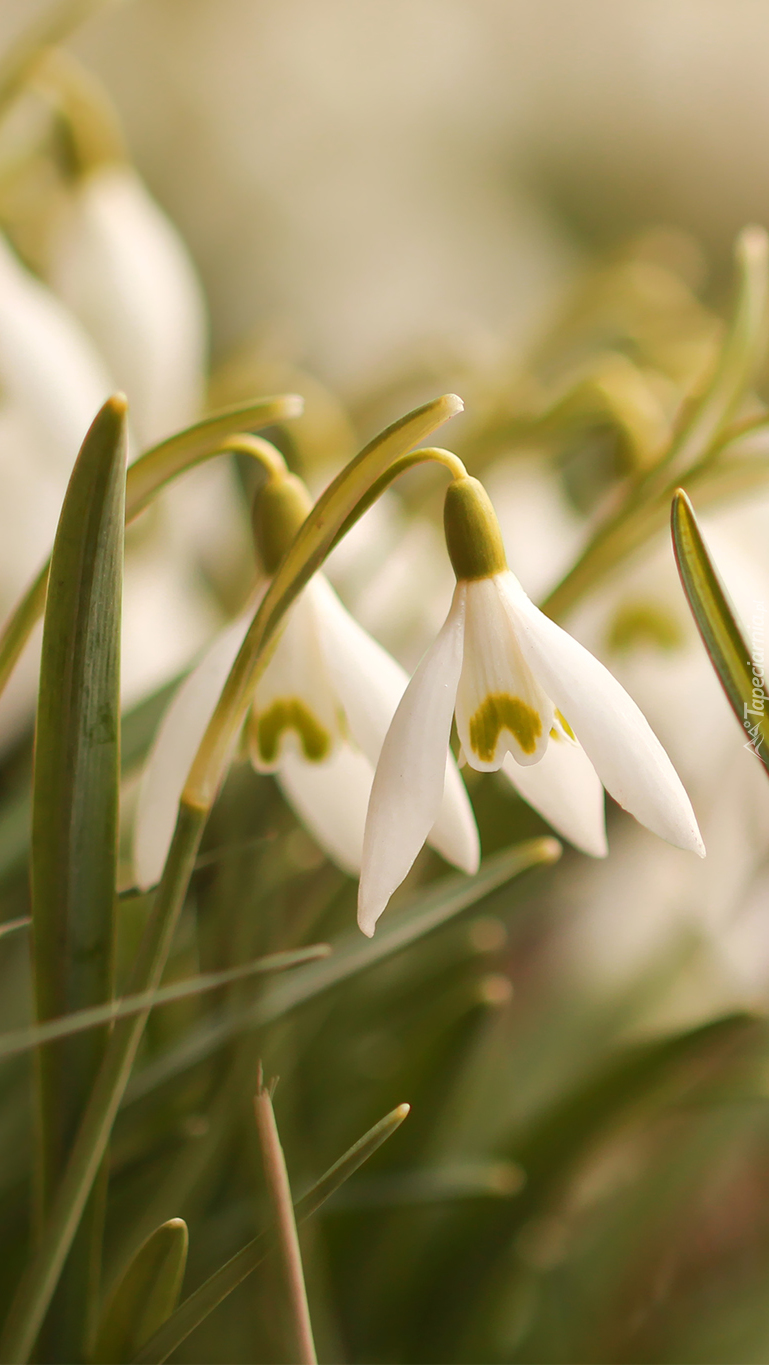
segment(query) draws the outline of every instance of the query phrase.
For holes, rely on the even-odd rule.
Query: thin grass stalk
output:
[[[262,1263],[275,1245],[275,1229],[269,1228],[247,1244],[186,1299],[169,1319],[141,1349],[134,1358],[135,1365],[160,1365],[230,1293]],[[410,1112],[409,1104],[400,1104],[359,1139],[294,1205],[294,1217],[299,1224],[312,1216],[333,1193],[393,1134]]]
[[[260,1074],[258,1092],[253,1100],[268,1198],[276,1233],[287,1320],[290,1334],[291,1360],[300,1365],[317,1365],[317,1361],[293,1205],[286,1165],[277,1127],[269,1089],[262,1086]]]

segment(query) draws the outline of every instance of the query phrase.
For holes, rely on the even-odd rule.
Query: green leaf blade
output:
[[[763,683],[756,685],[751,660],[751,647],[745,639],[728,596],[705,544],[691,503],[683,490],[678,490],[672,504],[671,523],[674,551],[683,589],[710,660],[733,710],[746,734],[747,744],[769,769],[769,700]],[[764,677],[762,663],[760,677]]]
[[[86,436],[68,485],[55,541],[44,628],[36,730],[32,806],[32,935],[36,1014],[39,1022],[109,1001],[113,991],[114,913],[118,829],[120,648],[126,447],[126,404],[121,395],[105,403]],[[77,1038],[48,1044],[39,1054],[37,1077],[39,1114],[36,1197],[40,1218],[50,1207],[103,1053],[107,1033],[104,1027]],[[56,1350],[72,1353],[84,1327],[90,1273],[84,1267],[76,1289],[69,1281]]]
[[[268,1230],[257,1237],[221,1267],[183,1303],[154,1336],[145,1342],[133,1360],[148,1365],[164,1361],[191,1333],[266,1257],[274,1244],[272,1235]],[[409,1104],[400,1104],[349,1148],[293,1206],[297,1223],[307,1219],[394,1133],[409,1113]]]
[[[366,939],[356,927],[332,942],[329,958],[297,969],[291,981],[267,988],[255,1004],[215,1016],[192,1030],[176,1048],[160,1055],[135,1076],[125,1097],[126,1103],[142,1098],[205,1058],[246,1029],[270,1026],[308,1002],[412,945],[524,872],[556,861],[562,850],[557,840],[547,836],[518,843],[486,860],[474,877],[452,873],[413,898],[407,909],[382,920],[373,939]]]
[[[181,1218],[174,1218],[159,1226],[138,1249],[110,1296],[101,1319],[91,1357],[94,1362],[110,1365],[131,1360],[137,1349],[162,1326],[176,1308],[186,1265],[189,1238],[186,1223]]]

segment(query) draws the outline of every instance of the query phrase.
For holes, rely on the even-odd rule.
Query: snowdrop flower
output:
[[[54,295],[24,267],[5,238],[0,234],[0,529],[0,620],[4,617],[45,560],[53,541],[61,503],[74,460],[92,418],[116,386],[83,328]],[[29,644],[17,669],[0,698],[0,751],[13,742],[34,713],[40,631]]]
[[[360,871],[365,817],[375,767],[383,740],[408,681],[405,671],[350,616],[323,575],[317,573],[290,609],[282,633],[258,682],[247,726],[249,751],[256,770],[274,773],[287,799],[328,856],[352,876]],[[181,686],[163,720],[141,784],[134,836],[134,872],[139,887],[151,886],[159,878],[171,840],[178,802],[188,771],[251,618],[253,609],[226,629]],[[479,852],[477,828],[464,785],[455,764],[443,752],[440,794],[426,838],[447,860],[471,874],[478,868]],[[255,530],[265,571],[271,575],[310,507],[308,495],[298,478],[287,476],[267,481],[255,504]]]
[[[116,386],[108,369],[83,328],[54,295],[24,267],[2,234],[0,238],[0,410],[4,415],[12,411],[28,432],[24,445],[36,451],[36,465],[56,480],[60,498],[63,494],[74,460],[95,413]],[[3,459],[10,464],[14,451],[5,449]]]
[[[504,770],[528,802],[575,845],[598,857],[606,853],[602,786],[643,824],[672,844],[705,855],[690,802],[671,763],[637,706],[601,663],[533,605],[508,567],[498,523],[484,487],[474,478],[460,478],[448,487],[444,511],[447,545],[457,582],[447,621],[408,685],[384,742],[373,785],[366,825],[359,896],[359,925],[368,935],[412,864],[434,822],[442,797],[445,761],[454,713],[464,760],[478,771]]]
[[[102,353],[116,382],[129,398],[134,428],[143,447],[159,441],[198,418],[203,395],[207,360],[207,315],[202,290],[185,245],[131,166],[124,162],[98,163],[77,181],[55,227],[51,248],[50,281],[56,293],[79,319]]]
[[[208,319],[202,288],[185,244],[132,167],[111,147],[106,158],[86,163],[86,169],[78,175],[52,228],[49,275],[53,287],[78,319],[108,363],[114,386],[126,391],[138,446],[146,447],[189,425],[201,416],[208,348]],[[151,692],[186,666],[217,624],[218,610],[199,569],[211,563],[237,564],[248,552],[248,532],[231,468],[219,460],[190,472],[173,490],[161,494],[154,507],[154,524],[141,543],[131,543],[126,567],[123,642],[123,698],[130,703]]]

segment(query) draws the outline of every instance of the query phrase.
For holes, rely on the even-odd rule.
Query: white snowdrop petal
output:
[[[154,443],[196,419],[202,399],[207,347],[207,323],[202,291],[184,243],[134,171],[124,164],[98,167],[81,181],[59,222],[52,249],[52,283],[59,294],[80,319],[108,361],[118,385],[126,390],[137,431],[144,445]]]
[[[638,707],[610,672],[581,645],[530,603],[511,573],[499,578],[518,624],[521,647],[531,667],[555,703],[569,721],[602,782],[614,799],[648,828],[671,843],[704,856],[704,849],[690,801],[672,764]]]
[[[394,890],[404,879],[437,819],[443,795],[447,753],[458,680],[461,668],[465,606],[465,585],[458,583],[446,622],[408,685],[385,739],[374,779],[366,822],[358,906],[358,921],[362,931],[371,937],[376,923]]]
[[[463,751],[469,765],[479,771],[498,770],[507,751],[521,764],[537,764],[546,750],[553,717],[553,706],[523,656],[504,596],[500,595],[498,584],[499,578],[495,576],[466,583],[466,613],[463,664],[458,688],[456,706],[457,727]]]
[[[546,752],[539,764],[524,766],[516,763],[510,754],[505,757],[502,770],[511,783],[523,797],[557,832],[582,851],[595,857],[605,857],[608,851],[605,822],[604,788],[590,761],[581,746],[563,738],[551,739]]]
[[[19,262],[4,237],[0,233],[0,384],[4,401],[18,405],[28,419],[43,462],[60,478],[62,496],[71,468],[87,430],[99,409],[116,386],[82,327],[58,299]]]
[[[472,807],[463,781],[453,757],[449,755],[446,762],[444,789],[439,814],[426,841],[450,863],[470,875],[477,873],[480,862],[480,844],[478,830]]]
[[[179,800],[193,760],[230,670],[252,618],[250,612],[235,621],[217,637],[201,660],[179,687],[161,723],[141,781],[134,828],[133,853],[135,881],[141,890],[154,885],[161,875],[173,834]]]
[[[328,758],[336,745],[345,739],[346,721],[326,660],[322,644],[323,621],[319,618],[311,583],[300,595],[287,614],[284,628],[257,684],[249,724],[249,738],[252,762],[258,771],[271,772],[278,770],[288,752],[301,754],[307,762],[321,762]]]
[[[327,665],[346,715],[351,736],[374,766],[377,762],[385,736],[408,682],[408,674],[392,657],[348,612],[323,574],[317,574],[305,591],[314,598],[319,637]]]
[[[287,799],[306,828],[330,859],[351,876],[358,876],[361,864],[365,818],[373,777],[373,767],[362,752],[346,744],[340,744],[323,763],[309,763],[295,753],[286,754],[275,776]]]
[[[408,682],[407,674],[388,652],[359,625],[345,608],[323,575],[317,575],[309,587],[316,590],[319,619],[322,612],[321,636],[327,660],[346,714],[351,736],[364,751],[372,765],[376,766],[387,730]],[[439,814],[427,841],[452,864],[471,874],[477,871],[480,855],[477,825],[467,793],[453,758],[447,757],[444,791]]]

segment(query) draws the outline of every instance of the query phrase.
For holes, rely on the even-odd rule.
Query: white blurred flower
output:
[[[115,384],[126,392],[133,431],[142,449],[199,419],[205,390],[208,344],[208,323],[204,294],[185,244],[130,165],[113,161],[97,164],[76,180],[52,230],[50,280],[55,290],[87,330],[108,365]],[[155,501],[153,524],[139,544],[129,542],[125,583],[123,696],[134,702],[183,668],[216,627],[218,612],[200,571],[211,563],[232,563],[233,552],[248,553],[241,508],[233,486],[232,471],[219,461],[191,472],[178,486]]]
[[[0,418],[13,425],[0,450],[0,458],[7,471],[26,461],[30,478],[50,481],[60,499],[83,437],[100,406],[116,387],[107,366],[81,326],[63,304],[23,266],[4,237],[0,234]],[[18,523],[14,527],[11,507],[5,506],[9,531],[22,533]]]
[[[10,610],[50,552],[69,475],[87,429],[107,396],[122,386],[128,391],[132,452],[137,453],[136,430],[149,443],[197,419],[204,384],[207,328],[201,290],[183,244],[130,168],[111,165],[92,170],[73,189],[67,216],[53,226],[54,281],[65,301],[23,266],[3,236],[0,242],[0,614]],[[220,616],[198,570],[201,555],[215,553],[209,541],[237,543],[237,508],[228,471],[222,467],[195,470],[187,485],[173,490],[174,507],[159,506],[141,538],[129,541],[125,581],[123,671],[123,697],[134,702],[184,667],[215,627]],[[31,718],[36,688],[36,652],[31,644],[11,685],[0,700],[0,745],[10,742]]]
[[[201,287],[184,243],[130,165],[110,163],[93,168],[76,183],[53,234],[50,273],[52,288],[83,324],[105,358],[116,383],[128,396],[134,429],[142,446],[153,444],[196,419],[202,403],[207,362],[207,313]]]
[[[387,729],[408,681],[405,672],[349,615],[324,577],[317,574],[291,609],[279,641],[257,685],[248,726],[250,752],[256,769],[274,773],[289,802],[329,857],[348,873],[357,874],[361,862],[365,813],[377,759]],[[249,623],[250,613],[224,631],[179,689],[161,725],[140,788],[134,839],[134,863],[137,885],[147,887],[159,878],[171,839],[179,799],[191,763]],[[470,873],[477,869],[479,840],[471,807],[455,764],[443,754],[445,792],[436,809],[428,840],[446,859]]]
[[[359,900],[359,924],[370,935],[390,896],[409,870],[434,820],[441,799],[444,766],[454,712],[464,759],[478,771],[504,770],[528,801],[577,846],[599,857],[606,852],[601,784],[645,826],[677,846],[705,853],[688,797],[668,758],[635,703],[599,661],[533,605],[507,566],[499,528],[487,495],[476,479],[461,479],[449,485],[446,508],[447,543],[457,579],[453,602],[442,631],[418,668],[398,708],[382,748],[368,812]]]

